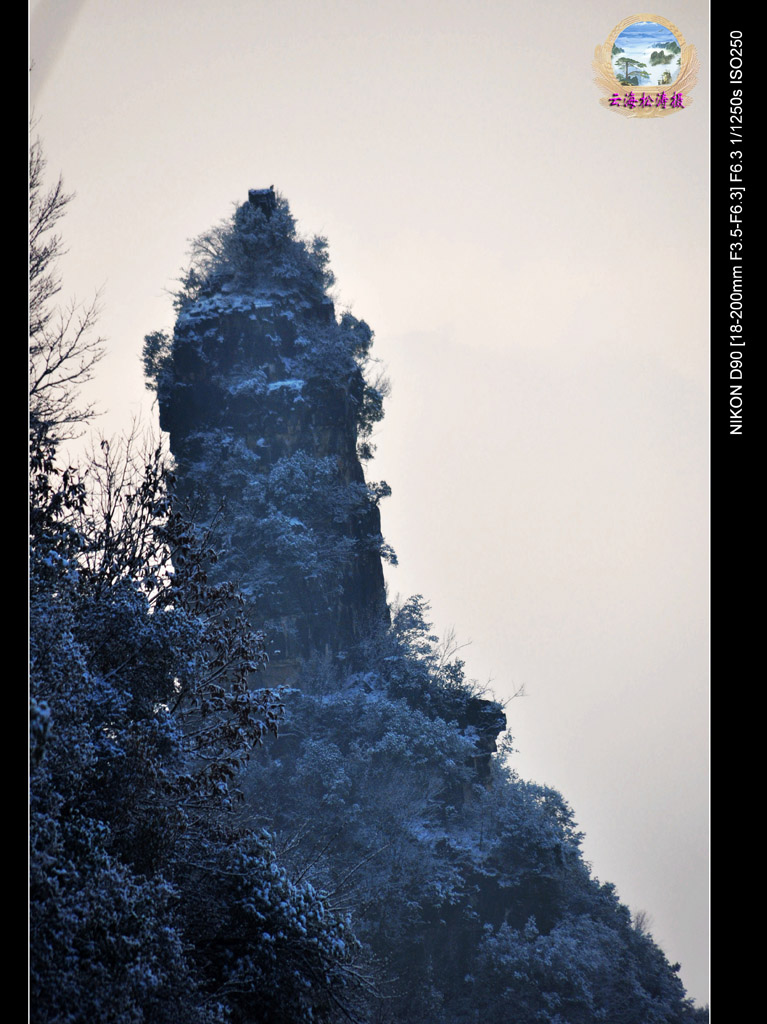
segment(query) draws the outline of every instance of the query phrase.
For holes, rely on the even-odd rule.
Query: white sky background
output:
[[[615,883],[623,901],[650,914],[653,932],[696,1000],[707,1001],[708,605],[708,5],[670,0],[659,9],[697,48],[704,69],[687,110],[639,122],[600,107],[591,68],[594,49],[631,10],[616,2],[400,0],[217,0],[41,0],[31,8],[32,102],[52,177],[60,172],[77,197],[61,225],[67,246],[64,293],[86,299],[103,286],[100,328],[109,345],[95,385],[105,433],[121,430],[137,415],[156,422],[138,358],[144,333],[173,324],[169,290],[185,260],[187,240],[227,216],[250,188],[273,185],[287,197],[303,231],[328,235],[339,302],[370,323],[393,386],[370,474],[394,488],[382,509],[384,533],[401,560],[388,575],[391,594],[424,593],[440,633],[455,625],[470,675],[487,681],[502,700],[523,684],[527,695],[507,707],[520,775],[559,788],[575,811],[596,876]]]

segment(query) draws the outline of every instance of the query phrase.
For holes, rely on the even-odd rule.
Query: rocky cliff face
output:
[[[197,241],[197,253],[180,294],[174,336],[156,341],[153,374],[157,383],[162,428],[169,433],[181,493],[197,504],[197,517],[203,524],[214,524],[223,547],[222,577],[236,580],[253,605],[253,624],[266,630],[270,658],[269,683],[294,680],[300,662],[319,656],[355,669],[361,640],[390,621],[381,558],[394,556],[382,540],[378,503],[389,487],[367,483],[362,463],[370,456],[369,433],[383,413],[381,387],[370,382],[372,331],[349,313],[337,314],[327,291],[332,283],[323,239],[309,245],[297,237],[287,204],[270,189],[252,189],[232,222]],[[497,735],[505,729],[505,715],[496,703],[474,698],[442,713],[475,739],[474,767],[478,778],[486,778]]]
[[[381,392],[366,380],[372,334],[367,325],[346,313],[338,317],[326,290],[331,280],[321,239],[310,248],[298,239],[287,207],[266,190],[251,190],[250,201],[239,209],[233,230],[206,241],[218,245],[215,261],[198,260],[187,279],[172,340],[158,375],[161,427],[169,433],[181,491],[199,502],[202,522],[216,522],[225,547],[223,571],[236,578],[254,605],[254,621],[266,628],[273,673],[313,655],[350,656],[364,630],[388,617],[381,558],[390,554],[382,541],[378,501],[389,489],[366,482],[361,462],[370,451],[365,439],[381,413]]]
[[[358,1008],[344,1018],[392,1024],[505,1024],[510,1019],[547,1023],[698,1024],[708,1018],[689,1004],[675,972],[649,937],[637,930],[613,891],[591,877],[572,813],[558,792],[524,781],[493,752],[507,721],[501,706],[478,695],[458,659],[447,658],[425,617],[429,605],[417,596],[388,613],[381,559],[392,556],[381,536],[378,502],[389,490],[365,480],[371,428],[382,416],[382,388],[370,380],[372,332],[364,322],[334,309],[324,242],[298,239],[287,205],[270,189],[254,189],[230,222],[198,239],[180,294],[174,335],[152,334],[145,344],[145,361],[177,465],[178,489],[194,503],[196,521],[213,529],[222,552],[220,577],[237,582],[251,604],[253,625],[266,630],[271,663],[265,684],[288,682],[280,737],[257,750],[242,780],[246,827],[281,835],[290,871],[352,912],[365,967],[348,975],[377,980],[357,990]],[[242,948],[275,958],[273,934],[260,921]],[[327,1003],[318,1020],[338,1020],[340,1015]],[[282,1013],[258,1020],[297,1020]]]

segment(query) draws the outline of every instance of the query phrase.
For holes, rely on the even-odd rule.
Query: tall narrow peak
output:
[[[352,657],[356,642],[377,621],[389,622],[381,557],[394,558],[381,536],[379,499],[388,493],[387,485],[367,483],[362,464],[373,453],[369,440],[372,427],[382,416],[382,384],[371,380],[373,331],[347,311],[337,315],[330,291],[333,284],[325,239],[302,240],[285,199],[271,189],[250,189],[248,199],[228,220],[193,242],[191,263],[176,298],[177,317],[173,337],[151,334],[145,341],[145,363],[158,395],[161,426],[169,435],[181,493],[194,501],[200,523],[214,526],[223,550],[220,568],[252,602],[254,623],[265,629],[274,672],[287,671],[296,661],[316,655]]]

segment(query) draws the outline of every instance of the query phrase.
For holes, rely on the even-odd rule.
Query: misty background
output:
[[[89,395],[105,413],[96,423],[106,435],[158,418],[142,379],[140,353],[144,334],[174,324],[170,295],[191,238],[226,217],[251,187],[274,186],[287,197],[302,232],[328,236],[339,308],[348,307],[376,331],[375,351],[393,385],[369,474],[393,487],[382,507],[383,532],[401,562],[387,573],[390,596],[423,593],[440,634],[454,626],[469,671],[503,700],[524,689],[506,708],[520,775],[561,790],[586,835],[584,850],[600,880],[614,882],[624,903],[649,915],[651,930],[697,1001],[708,997],[708,5],[672,0],[661,11],[697,49],[703,72],[683,111],[639,122],[602,107],[591,74],[594,49],[630,11],[609,1],[506,2],[289,0],[274,6],[255,0],[171,3],[40,0],[31,6],[31,104],[50,170],[78,195],[60,226],[69,254],[62,262],[65,296],[87,301],[100,288],[106,352]]]

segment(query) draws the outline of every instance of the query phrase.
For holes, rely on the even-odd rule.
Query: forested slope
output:
[[[556,791],[522,781],[514,771],[504,709],[468,680],[456,652],[433,635],[422,597],[387,606],[380,559],[394,557],[382,538],[379,503],[388,488],[365,479],[372,425],[382,416],[385,385],[371,376],[371,331],[364,322],[334,309],[325,243],[300,239],[285,199],[257,189],[229,221],[197,240],[177,301],[176,331],[147,337],[144,360],[175,459],[172,473],[158,453],[100,445],[90,465],[78,471],[61,464],[60,437],[73,412],[40,399],[56,338],[44,316],[33,346],[31,566],[32,1020],[42,1022],[283,1022],[356,1020],[380,1024],[539,1024],[675,1024],[709,1019],[686,998],[676,970],[607,886],[590,876],[571,809]],[[39,187],[31,214],[48,240],[61,206]],[[49,308],[54,294],[44,289],[39,309]]]

